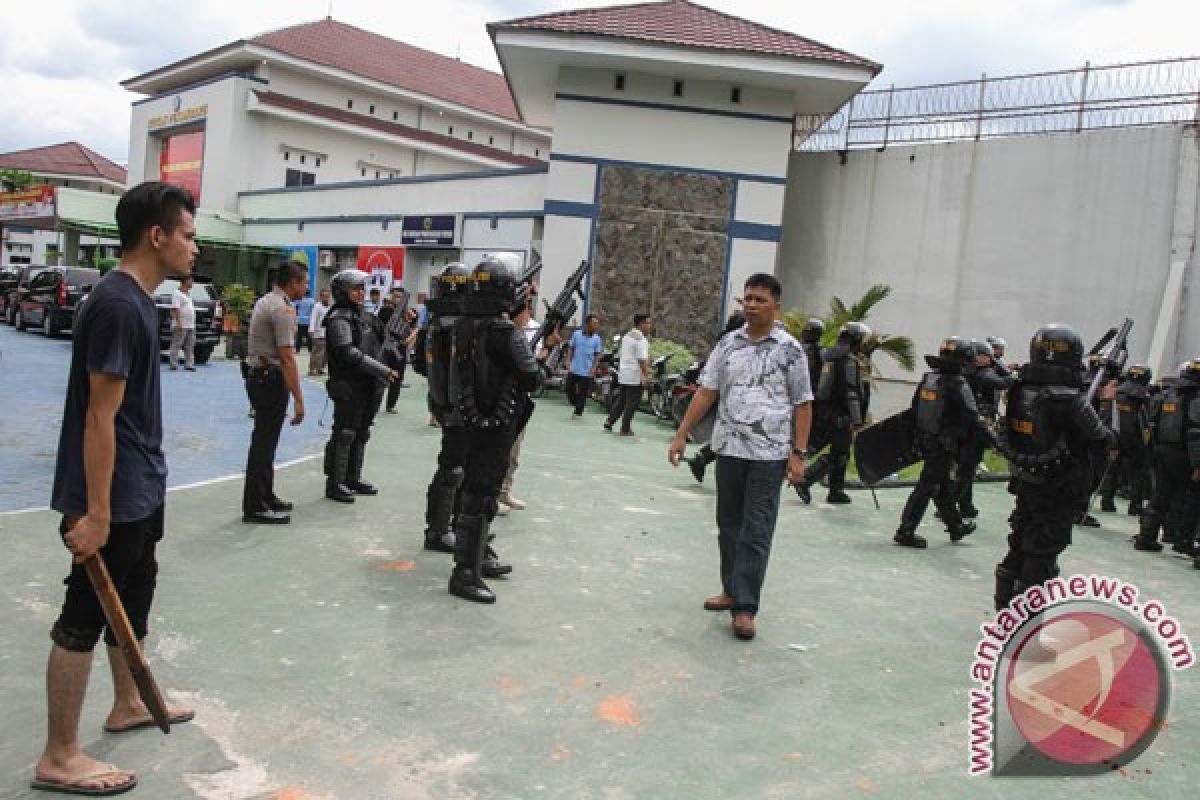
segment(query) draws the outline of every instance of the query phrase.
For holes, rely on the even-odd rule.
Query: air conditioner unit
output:
[[[327,250],[323,250],[319,252],[318,264],[321,268],[330,269],[334,268],[334,252]]]

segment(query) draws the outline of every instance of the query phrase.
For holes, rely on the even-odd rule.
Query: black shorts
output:
[[[155,512],[141,520],[111,524],[108,542],[100,551],[137,638],[144,640],[158,572],[155,550],[164,533],[164,507],[160,506]],[[51,632],[51,638],[60,647],[73,652],[89,652],[93,650],[103,631],[106,644],[116,646],[115,636],[107,628],[103,611],[84,568],[79,564],[73,564],[70,575],[65,579],[66,594],[60,615]],[[65,517],[60,526],[60,535],[65,533],[66,521]]]

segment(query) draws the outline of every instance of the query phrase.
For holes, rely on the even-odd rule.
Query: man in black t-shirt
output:
[[[84,752],[78,742],[78,725],[96,643],[104,633],[114,684],[114,703],[103,727],[116,734],[152,725],[114,636],[105,630],[104,614],[81,564],[98,552],[103,556],[136,635],[144,640],[156,579],[155,547],[163,534],[167,466],[163,454],[157,310],[152,293],[165,278],[189,275],[198,249],[195,244],[194,201],[186,190],[150,181],[130,189],[117,204],[116,216],[123,253],[120,266],[100,280],[78,313],[73,329],[72,357],[50,506],[62,514],[61,539],[74,558],[61,612],[51,631],[53,645],[47,670],[48,732],[45,748],[35,768],[32,788],[75,794],[115,794],[133,788],[138,781],[133,773],[96,760]],[[171,722],[185,722],[193,716],[189,709],[169,708]]]

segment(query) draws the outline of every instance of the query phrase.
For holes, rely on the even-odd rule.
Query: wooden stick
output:
[[[170,733],[169,716],[165,701],[149,667],[102,557],[98,553],[82,563],[84,567],[102,608],[109,627],[117,640],[140,696],[158,726],[165,735]]]

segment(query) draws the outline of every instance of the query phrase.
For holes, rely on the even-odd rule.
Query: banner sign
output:
[[[356,268],[371,276],[367,286],[369,298],[371,289],[379,289],[381,296],[387,296],[393,286],[399,286],[403,279],[406,253],[405,248],[390,246],[359,246]]]
[[[0,193],[0,220],[28,219],[39,218],[53,218],[55,214],[55,198],[54,187],[46,185],[39,185],[17,191]]]
[[[176,97],[174,103],[175,109],[172,113],[151,118],[147,124],[148,129],[152,131],[161,128],[178,126],[205,119],[207,114],[207,104],[182,110],[180,98]]]
[[[455,238],[456,219],[455,215],[434,215],[432,216],[404,216],[402,224],[402,244],[416,246],[453,246]]]
[[[284,260],[293,260],[304,264],[308,267],[309,283],[308,296],[313,296],[317,285],[318,249],[316,245],[286,246],[282,250]]]
[[[179,133],[163,137],[160,158],[160,179],[164,182],[187,189],[192,195],[197,205],[200,205],[201,179],[203,167],[204,139],[205,132],[201,130],[184,133]]]

